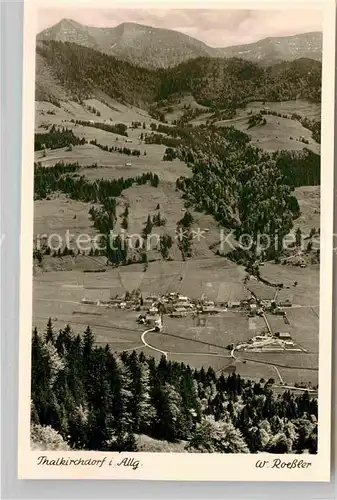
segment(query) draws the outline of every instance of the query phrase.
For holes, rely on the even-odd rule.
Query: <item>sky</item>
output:
[[[76,9],[72,8],[56,9],[49,8],[39,10],[38,23],[38,32],[57,23],[64,18],[72,19],[84,25],[103,27],[113,27],[124,22],[132,22],[160,28],[173,29],[194,37],[213,47],[222,47],[253,42],[269,36],[283,36],[322,30],[322,23],[321,12],[314,10],[251,10],[187,9],[111,9],[96,9],[88,8]]]

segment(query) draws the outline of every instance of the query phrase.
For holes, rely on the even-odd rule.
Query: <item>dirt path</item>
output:
[[[275,365],[270,365],[274,367],[275,371],[276,371],[279,378],[280,382],[283,387],[284,383],[284,382],[281,375],[279,370],[278,369]]]

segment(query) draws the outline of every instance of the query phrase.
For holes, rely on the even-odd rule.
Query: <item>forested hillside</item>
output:
[[[44,90],[45,75],[53,75],[56,88],[60,85],[68,92],[69,98],[83,99],[92,95],[98,90],[119,101],[145,107],[157,101],[168,98],[171,94],[188,92],[192,94],[198,102],[207,106],[221,106],[231,108],[244,105],[248,100],[288,100],[296,98],[302,98],[319,101],[321,92],[321,63],[308,59],[301,59],[288,63],[282,63],[265,68],[251,62],[235,58],[230,59],[204,58],[192,59],[177,66],[164,70],[158,69],[150,70],[135,66],[89,48],[70,43],[47,41],[38,43],[37,87],[38,91],[36,99],[53,99],[49,78],[48,89]]]
[[[321,66],[319,62],[307,59],[301,59],[288,63],[281,63],[264,69],[255,63],[236,58],[222,59],[198,58],[181,64],[166,72],[161,81],[160,97],[165,98],[176,92],[190,92],[198,102],[206,106],[211,106],[215,104],[230,107],[237,107],[251,100],[269,100],[273,101],[288,100],[300,97],[319,101],[321,90]]]
[[[104,92],[110,97],[120,101],[141,106],[152,101],[156,98],[159,82],[159,71],[150,71],[146,69],[136,67],[128,63],[94,50],[71,43],[53,42],[39,42],[37,46],[37,52],[39,56],[37,68],[37,88],[39,92],[36,96],[37,100],[42,99],[49,100],[47,95],[43,95],[44,89],[43,81],[46,67],[54,77],[56,81],[65,88],[71,98],[79,100],[85,99],[92,95],[96,88]]]
[[[55,445],[77,449],[115,451],[137,451],[137,435],[142,434],[170,443],[183,442],[184,450],[189,452],[254,453],[261,451],[273,453],[317,453],[317,400],[310,398],[306,391],[299,397],[287,392],[277,395],[272,389],[274,380],[256,382],[245,380],[235,373],[227,377],[216,374],[212,368],[195,370],[182,363],[168,361],[163,357],[159,363],[135,351],[116,355],[107,347],[96,347],[94,336],[89,326],[82,336],[74,334],[69,326],[56,332],[50,319],[44,333],[34,330],[32,340],[32,423],[36,440],[46,439],[46,433]],[[63,439],[59,438],[50,430],[43,431],[40,426],[51,426]]]
[[[320,157],[306,149],[301,152],[291,152],[281,151],[271,154],[252,146],[248,135],[231,127],[172,127],[160,124],[153,127],[153,131],[146,135],[145,142],[168,145],[163,160],[170,161],[177,157],[188,165],[192,172],[191,176],[177,178],[176,187],[183,195],[187,208],[192,207],[198,211],[212,215],[217,223],[224,227],[234,231],[237,238],[247,233],[256,241],[259,234],[268,234],[270,238],[270,260],[276,257],[283,252],[272,243],[277,236],[280,240],[292,229],[294,220],[300,216],[299,204],[293,192],[295,186],[320,185]],[[105,236],[114,228],[116,218],[116,198],[126,189],[134,184],[149,183],[156,188],[160,182],[157,174],[147,173],[134,178],[110,180],[101,179],[92,183],[78,173],[79,168],[78,164],[69,164],[57,163],[54,167],[46,168],[38,164],[35,165],[35,199],[43,199],[57,192],[62,192],[72,199],[93,203],[99,203],[99,208],[92,206],[90,215],[96,229]],[[36,148],[41,149],[45,143],[52,146],[70,145],[74,136],[68,129],[57,130],[54,126],[49,133],[35,135]],[[129,262],[126,253],[109,252],[107,248],[108,260],[116,264]],[[115,150],[106,146],[105,150]]]

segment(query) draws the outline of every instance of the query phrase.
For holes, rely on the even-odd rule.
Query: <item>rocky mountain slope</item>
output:
[[[176,31],[140,25],[135,23],[124,23],[112,28],[102,28],[86,26],[69,19],[64,19],[57,24],[41,32],[37,37],[38,41],[54,41],[71,42],[114,56],[119,59],[144,67],[166,68],[196,57],[238,57],[264,64],[270,64],[285,60],[292,60],[303,57],[321,60],[322,46],[322,34],[318,32],[301,34],[289,37],[272,37],[250,44],[224,48],[218,48],[210,47],[197,39]]]
[[[321,61],[322,57],[322,32],[312,32],[310,33],[305,33],[292,36],[278,37],[269,37],[254,43],[229,47],[225,48],[216,49],[217,55],[224,57],[238,57],[252,61],[267,64],[273,64],[282,61],[292,61],[299,58],[308,58]]]
[[[202,42],[186,35],[172,30],[160,29],[133,23],[123,23],[113,28],[101,28],[85,26],[71,20],[65,19],[56,25],[44,31],[38,35],[38,40],[50,40],[66,42],[71,42],[106,53],[128,62],[146,67],[168,67],[192,58],[214,55],[214,50]]]

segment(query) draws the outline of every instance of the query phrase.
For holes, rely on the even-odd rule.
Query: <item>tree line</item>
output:
[[[137,451],[137,436],[141,434],[170,443],[184,442],[185,452],[250,453],[267,452],[280,454],[289,453],[317,453],[317,400],[305,392],[297,397],[288,391],[277,394],[273,391],[274,379],[255,381],[241,378],[239,374],[217,375],[212,368],[193,369],[189,365],[166,360],[163,356],[159,362],[138,352],[113,353],[108,345],[99,347],[89,326],[82,335],[76,335],[68,325],[57,331],[49,319],[45,331],[38,332],[35,327],[32,338],[31,411],[31,421],[34,428],[45,429],[50,426],[70,448],[78,450],[122,451]]]
[[[35,133],[34,144],[34,150],[37,151],[47,149],[55,149],[78,145],[82,145],[86,143],[86,141],[83,137],[82,139],[74,135],[73,130],[63,127],[59,129],[53,124],[51,128],[47,133]]]
[[[141,153],[140,150],[135,149],[131,150],[130,148],[113,146],[110,147],[106,145],[99,144],[96,139],[90,141],[90,144],[94,145],[104,151],[110,152],[118,152],[122,154],[126,154],[128,156],[134,156],[139,157]]]
[[[127,125],[121,123],[111,124],[104,123],[100,122],[96,122],[92,123],[91,121],[80,120],[76,119],[76,120],[73,119],[69,120],[73,123],[84,126],[91,127],[103,130],[108,132],[113,133],[127,137],[128,137],[127,129]]]

